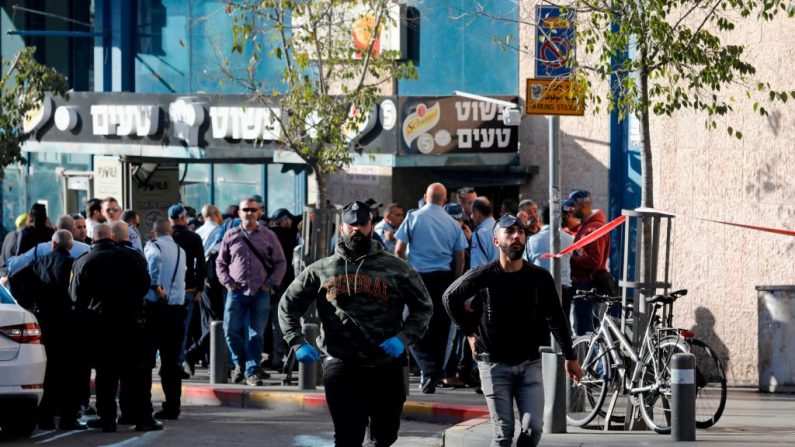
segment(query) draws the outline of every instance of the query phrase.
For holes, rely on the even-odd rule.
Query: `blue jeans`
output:
[[[254,296],[245,295],[241,290],[228,291],[224,314],[224,327],[226,338],[231,354],[233,364],[245,369],[245,373],[247,377],[255,374],[261,370],[260,363],[263,350],[263,334],[268,321],[270,304],[270,292],[257,292]]]
[[[521,431],[517,443],[517,447],[538,445],[543,428],[544,394],[543,388],[541,360],[526,361],[516,365],[479,361],[478,366],[483,394],[486,399],[494,431],[491,447],[511,447],[515,426],[513,403],[516,402],[521,424]]]
[[[184,332],[182,346],[181,344],[179,355],[179,363],[181,368],[185,361],[185,354],[188,340],[188,336],[193,313],[195,306],[194,299],[195,301],[195,292],[185,292],[185,298],[186,314],[184,324]]]

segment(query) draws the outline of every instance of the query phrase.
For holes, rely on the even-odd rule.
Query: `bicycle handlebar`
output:
[[[598,293],[596,288],[589,290],[576,290],[575,294],[575,298],[590,300],[598,302],[609,302],[609,303],[621,301],[623,297],[617,296],[602,295]]]

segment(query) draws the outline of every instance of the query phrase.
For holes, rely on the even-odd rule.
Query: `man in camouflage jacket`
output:
[[[338,243],[334,254],[311,265],[288,287],[279,305],[279,320],[286,342],[296,350],[296,359],[305,363],[316,361],[320,355],[301,331],[300,319],[312,302],[316,303],[321,323],[321,334],[317,341],[325,355],[323,360],[325,391],[328,405],[335,427],[335,445],[340,446],[361,446],[369,424],[370,441],[379,446],[388,446],[395,442],[400,423],[400,416],[405,398],[402,368],[406,363],[406,348],[424,335],[433,311],[431,299],[417,272],[401,259],[387,252],[376,242],[371,240],[372,217],[366,204],[356,201],[343,208],[342,240]],[[409,312],[405,320],[402,314],[406,305]]]

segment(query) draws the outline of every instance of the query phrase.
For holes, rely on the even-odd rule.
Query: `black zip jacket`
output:
[[[21,305],[27,309],[33,311],[42,324],[53,321],[64,321],[72,316],[73,303],[69,295],[69,286],[72,268],[74,260],[66,250],[59,249],[44,256],[39,257],[22,269],[14,273],[9,279],[16,297]]]
[[[187,266],[185,278],[185,286],[186,290],[192,289],[199,292],[203,290],[204,282],[206,274],[206,267],[203,244],[200,236],[189,230],[186,226],[178,225],[174,225],[172,237],[179,247],[185,251]]]
[[[540,359],[539,346],[549,346],[549,330],[554,335],[566,359],[572,360],[577,357],[573,351],[569,326],[555,289],[552,276],[544,269],[525,262],[520,270],[513,272],[502,271],[497,260],[469,271],[453,283],[443,295],[444,306],[454,322],[468,335],[477,335],[476,347],[479,354],[488,354],[489,361],[513,364]],[[465,311],[464,302],[474,296],[472,313]]]

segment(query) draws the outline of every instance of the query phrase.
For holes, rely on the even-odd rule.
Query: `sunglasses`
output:
[[[109,212],[116,212],[120,211],[120,208],[108,207],[110,208],[106,208],[106,211]]]
[[[242,208],[241,211],[245,213],[254,213],[260,210],[257,208]]]

